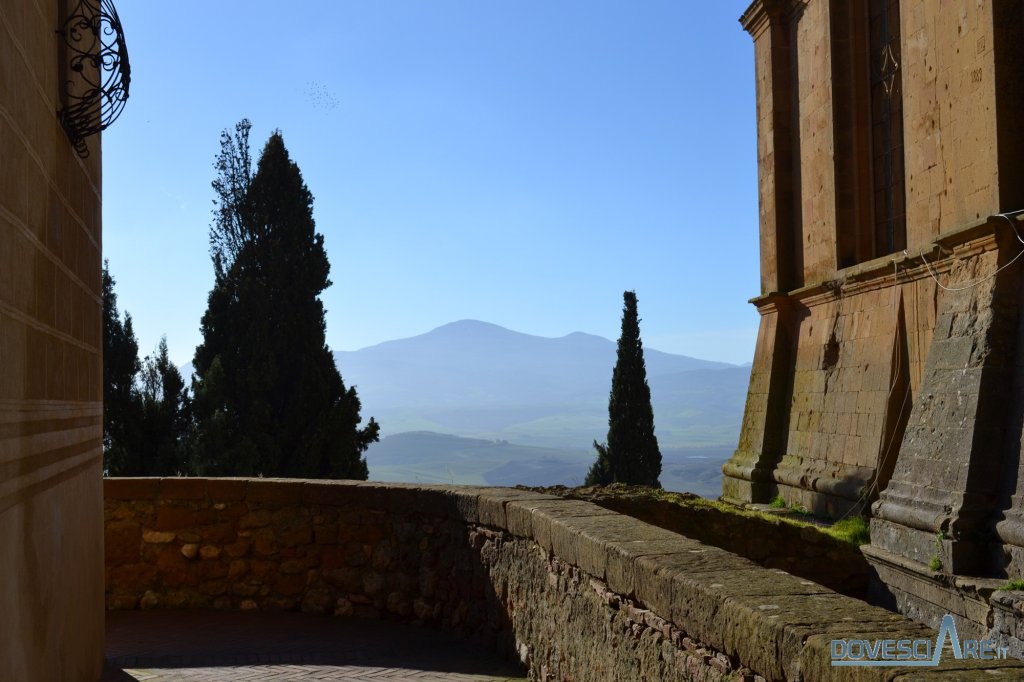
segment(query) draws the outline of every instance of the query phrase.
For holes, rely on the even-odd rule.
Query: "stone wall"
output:
[[[103,563],[98,549],[102,542],[101,440],[102,436],[101,287],[101,171],[99,138],[91,138],[91,156],[83,161],[75,153],[56,117],[61,107],[58,40],[59,12],[63,3],[56,0],[3,0],[0,4],[0,547],[0,614],[0,680],[96,680],[103,661]]]
[[[1019,3],[990,3],[956,0],[945,5],[919,0],[899,1],[899,86],[902,144],[897,144],[905,182],[893,210],[905,204],[906,247],[884,256],[872,243],[870,219],[880,186],[862,155],[871,147],[867,61],[867,17],[853,18],[837,0],[755,0],[740,20],[753,39],[756,75],[761,261],[761,294],[754,302],[762,316],[743,425],[736,454],[724,470],[723,494],[733,500],[765,502],[777,493],[789,501],[835,516],[867,505],[885,488],[899,454],[902,430],[920,389],[942,293],[922,259],[927,258],[945,287],[953,281],[946,272],[964,265],[949,257],[958,237],[987,221],[989,235],[1010,225],[997,214],[1024,209],[1024,139],[1015,113],[1024,103],[1021,71],[1024,49],[1016,38],[1024,25],[1024,12]],[[984,258],[968,267],[982,278],[991,273]]]
[[[300,609],[311,612],[400,618],[442,625],[492,645],[526,663],[534,680],[656,679],[660,680],[909,679],[893,669],[830,668],[830,643],[833,638],[861,636],[935,637],[933,630],[779,570],[766,569],[736,555],[585,502],[521,490],[260,479],[115,479],[106,481],[107,608],[207,607],[249,609]],[[963,679],[961,662],[947,661],[933,679]],[[1007,675],[1024,675],[1024,662],[996,665]]]
[[[642,491],[631,493],[627,490],[603,491],[599,488],[546,489],[545,491],[573,499],[582,499],[649,524],[681,534],[705,544],[720,548],[751,560],[764,567],[783,570],[791,574],[811,580],[842,594],[866,600],[868,592],[868,564],[857,546],[831,536],[814,527],[784,522],[780,517],[748,513],[737,509],[727,510],[701,500],[693,504],[653,498]]]

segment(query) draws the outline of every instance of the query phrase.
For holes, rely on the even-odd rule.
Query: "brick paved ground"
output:
[[[525,679],[520,668],[450,633],[385,621],[373,621],[283,613],[190,611],[120,611],[107,613],[106,634],[107,667],[101,682],[157,681],[161,682],[258,680],[291,681],[307,680],[372,681],[393,680],[489,682]]]

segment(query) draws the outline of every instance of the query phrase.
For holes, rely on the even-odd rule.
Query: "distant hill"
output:
[[[370,447],[367,453],[371,481],[393,482],[451,483],[464,484],[510,486],[517,485],[581,485],[595,456],[593,450],[569,450],[516,445],[508,442],[466,438],[430,432],[408,432],[388,436]],[[661,482],[667,490],[688,491],[708,497],[717,497],[721,491],[721,464],[732,451],[728,448],[695,448],[663,450],[663,471]]]
[[[465,320],[448,324],[418,336],[383,343],[359,350],[333,353],[346,384],[357,386],[364,419],[374,416],[382,425],[382,440],[366,453],[372,479],[392,481],[456,482],[496,485],[581,484],[593,458],[592,441],[603,441],[607,431],[607,403],[617,344],[607,339],[579,332],[556,338],[532,336],[481,321]],[[664,458],[662,483],[668,488],[715,496],[720,492],[720,466],[736,447],[751,368],[644,349],[658,439]],[[187,382],[191,377],[191,364],[181,368]]]
[[[616,344],[606,339],[578,332],[558,338],[539,337],[516,332],[486,322],[464,320],[445,325],[419,336],[386,342],[356,351],[335,351],[335,359],[346,381],[360,386],[360,394],[379,408],[426,406],[434,408],[472,404],[478,407],[518,407],[561,403],[583,390],[610,385],[610,373],[615,361]],[[648,370],[651,376],[697,369],[721,369],[735,366],[644,349]]]

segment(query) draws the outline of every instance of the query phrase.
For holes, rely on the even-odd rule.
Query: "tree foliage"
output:
[[[122,321],[117,305],[117,297],[114,289],[115,281],[109,270],[109,261],[104,261],[102,276],[103,335],[103,424],[104,470],[113,475],[126,475],[138,467],[137,438],[137,426],[141,413],[141,405],[135,387],[135,378],[141,366],[138,357],[138,344],[134,334],[131,315],[126,312]]]
[[[112,476],[166,476],[186,472],[187,458],[185,452],[188,424],[189,398],[180,373],[168,357],[166,338],[162,339],[155,355],[140,362],[130,314],[125,313],[123,323],[117,307],[117,297],[114,291],[115,281],[109,271],[109,263],[105,262],[103,271],[104,417],[104,470]]]
[[[220,141],[221,149],[214,162],[217,175],[212,184],[215,193],[214,204],[214,225],[209,233],[210,251],[217,280],[223,278],[244,244],[252,240],[250,230],[252,223],[248,214],[248,200],[252,177],[251,159],[249,143],[251,124],[246,118],[236,125],[233,134],[227,130],[222,131]]]
[[[216,278],[202,322],[203,343],[197,348],[194,363],[195,418],[193,469],[203,475],[252,475],[365,479],[368,473],[363,453],[378,437],[379,426],[372,418],[360,429],[360,403],[354,388],[346,388],[325,340],[324,307],[318,295],[329,286],[329,265],[321,234],[316,232],[312,212],[313,199],[279,132],[270,135],[254,173],[249,166],[248,121],[240,122],[233,135],[225,131],[215,165],[217,179],[213,182],[216,198],[210,240]]]
[[[609,403],[609,427],[606,444],[594,443],[598,458],[587,474],[586,485],[605,485],[616,482],[660,487],[662,460],[654,430],[653,413],[640,334],[636,292],[628,291],[624,293],[624,304],[621,333],[617,349],[617,360],[613,372]]]
[[[189,433],[190,413],[190,400],[181,374],[169,359],[166,337],[162,337],[154,356],[148,356],[143,363],[139,390],[141,403],[140,439],[139,450],[145,471],[139,475],[167,476],[187,473],[189,464],[186,447]]]

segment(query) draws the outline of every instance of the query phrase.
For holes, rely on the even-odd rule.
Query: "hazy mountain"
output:
[[[607,401],[617,344],[607,339],[578,332],[554,339],[518,333],[486,322],[466,320],[443,326],[419,336],[384,343],[357,351],[334,353],[345,383],[356,386],[363,404],[363,414],[377,417],[385,435],[411,431],[429,431],[490,439],[504,439],[524,445],[587,449],[594,438],[603,439],[607,428]],[[644,349],[659,439],[664,448],[735,444],[749,375],[749,368]]]
[[[335,360],[347,385],[357,386],[364,419],[373,415],[382,425],[382,440],[366,452],[372,480],[454,482],[498,485],[529,484],[581,484],[593,459],[592,440],[604,440],[607,430],[607,400],[616,353],[615,341],[577,332],[556,339],[527,335],[480,321],[466,320],[448,324],[418,336],[390,341],[356,351],[334,352]],[[655,427],[664,458],[662,482],[667,488],[715,496],[720,489],[720,466],[736,446],[751,368],[644,349],[655,417]],[[191,364],[181,368],[187,382],[191,376]]]
[[[336,361],[347,383],[358,385],[363,400],[379,408],[426,406],[434,408],[472,405],[476,407],[530,407],[563,402],[583,390],[597,389],[610,384],[610,373],[615,361],[616,344],[608,339],[577,332],[558,338],[548,338],[518,333],[487,322],[465,320],[445,325],[422,335],[383,343],[356,351],[335,351]],[[644,349],[648,370],[651,376],[696,369],[725,368],[735,366]]]

